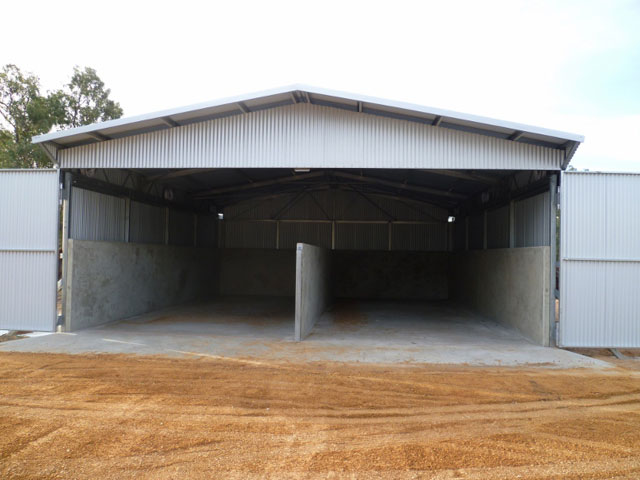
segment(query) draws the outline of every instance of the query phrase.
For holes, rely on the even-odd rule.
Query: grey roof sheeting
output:
[[[565,160],[561,168],[566,167],[584,137],[580,135],[517,123],[435,108],[312,87],[304,85],[294,85],[256,93],[248,94],[136,116],[122,118],[72,129],[54,132],[33,137],[33,143],[41,144],[45,148],[62,149],[186,125],[203,121],[237,115],[298,103],[307,103],[432,125],[541,146],[565,151]]]

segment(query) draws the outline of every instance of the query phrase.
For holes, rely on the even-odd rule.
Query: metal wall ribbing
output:
[[[161,244],[165,242],[166,209],[163,207],[145,204],[140,202],[132,201],[130,215],[130,232],[129,241],[136,243],[150,243]]]
[[[515,247],[521,247],[541,246],[549,244],[549,220],[550,212],[549,193],[547,192],[519,201],[515,202]]]
[[[79,188],[72,188],[70,231],[70,238],[82,240],[117,241],[125,241],[126,221],[125,199]]]
[[[57,170],[0,170],[0,329],[53,331],[56,319],[56,290],[58,247],[58,201],[59,187]]]
[[[487,248],[491,249],[496,248],[509,248],[509,223],[510,213],[509,206],[507,205],[487,212]]]
[[[484,211],[476,213],[466,218],[462,217],[457,218],[454,227],[454,250],[464,250],[467,245],[470,250],[485,248],[485,237],[486,239],[486,248],[509,248],[511,241],[511,231],[513,231],[513,245],[517,248],[549,245],[550,212],[549,191],[544,193],[513,202],[513,229],[510,224],[511,220],[510,206],[506,205],[486,211],[486,224]],[[485,225],[487,230],[485,235]]]
[[[229,117],[61,150],[58,154],[61,168],[293,168],[301,166],[315,168],[435,168],[559,170],[564,155],[563,151],[417,123],[309,104],[296,104]]]
[[[221,223],[224,246],[231,248],[295,248],[296,242],[304,242],[328,248],[362,250],[390,250],[443,251],[448,249],[447,211],[439,207],[409,200],[400,200],[378,195],[331,189],[324,191],[282,195],[269,199],[252,200],[224,208],[224,219]]]
[[[72,191],[70,238],[85,240],[126,242],[127,228],[129,232],[128,241],[134,243],[150,243],[186,246],[217,246],[217,217],[213,215],[198,214],[196,224],[196,215],[192,212],[131,201],[128,217],[126,210],[127,201],[123,198],[74,187]]]
[[[640,347],[640,216],[638,209],[640,202],[640,174],[629,174],[569,172],[562,175],[561,190],[561,258],[560,343],[564,346],[593,347]]]

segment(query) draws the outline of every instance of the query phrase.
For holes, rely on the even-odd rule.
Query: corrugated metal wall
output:
[[[309,222],[305,223],[295,222],[281,222],[279,226],[279,243],[278,247],[281,249],[295,249],[298,242],[306,243],[330,249],[332,245],[332,227],[331,223],[313,223]]]
[[[484,215],[481,213],[469,217],[469,224],[468,222],[469,230],[468,241],[470,250],[481,249],[483,248],[484,240]]]
[[[207,215],[199,214],[197,217],[197,247],[216,247],[218,239],[217,236],[217,217],[212,215]]]
[[[169,244],[173,245],[190,246],[194,246],[195,225],[194,225],[195,217],[193,213],[174,209],[169,209]]]
[[[640,215],[638,209],[640,205],[640,174],[629,174],[569,172],[562,175],[561,190],[561,263],[560,342],[563,346],[578,347],[640,347]]]
[[[0,329],[53,331],[56,320],[56,288],[58,253],[58,199],[59,187],[57,170],[0,170]]]
[[[221,226],[223,233],[223,247],[232,248],[260,248],[275,249],[277,246],[277,226],[276,222],[265,222],[253,220],[247,221],[225,221],[221,222]]]
[[[136,243],[146,243],[161,244],[165,242],[166,214],[166,209],[162,207],[150,205],[134,201],[132,200],[130,214],[130,232],[129,241]]]
[[[441,168],[558,170],[563,158],[563,151],[406,121],[309,104],[297,104],[208,121],[200,123],[62,150],[58,154],[62,168],[291,168],[302,166],[314,168]]]
[[[515,248],[550,245],[550,214],[549,191],[514,202],[514,224],[513,228],[514,240]],[[504,206],[487,211],[486,228],[487,248],[510,248],[510,205]],[[468,241],[470,250],[484,248],[484,213],[480,212],[468,217]],[[467,219],[459,216],[454,225],[454,250],[465,250]]]
[[[79,188],[72,188],[70,230],[69,237],[81,240],[125,241],[125,222],[126,218],[125,199]]]
[[[549,192],[547,192],[519,201],[515,202],[515,247],[525,247],[549,245],[550,209],[549,196]]]
[[[388,225],[383,223],[379,224],[365,223],[361,224],[351,223],[341,223],[336,225],[336,235],[335,248],[341,250],[387,250],[389,247]]]
[[[221,223],[223,243],[228,248],[294,248],[298,241],[329,248],[361,250],[388,250],[447,251],[448,234],[447,213],[445,209],[431,205],[370,194],[365,196],[358,192],[332,189],[318,192],[309,192],[300,196],[296,194],[282,195],[275,198],[248,201],[224,209],[224,219]]]
[[[134,201],[130,201],[129,222],[127,226],[126,199],[74,187],[72,192],[70,228],[70,238],[99,241],[126,241],[126,231],[129,227],[129,242],[162,244],[166,242],[165,236],[168,230],[168,245],[194,246],[194,234],[197,240],[197,246],[217,246],[217,217],[213,215],[198,214],[197,224],[194,224],[195,214],[191,212],[169,208],[168,215],[169,224],[167,229],[167,208]]]
[[[487,248],[491,249],[498,248],[509,248],[509,222],[510,210],[508,205],[507,205],[500,208],[488,211],[487,214]]]

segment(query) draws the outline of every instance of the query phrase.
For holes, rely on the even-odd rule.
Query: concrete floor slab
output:
[[[608,363],[559,349],[541,347],[530,342],[513,329],[502,326],[449,302],[391,301],[343,301],[322,316],[307,339],[302,342],[294,342],[294,298],[260,297],[223,297],[210,302],[173,307],[101,326],[75,332],[23,339],[0,344],[0,351],[18,351],[58,353],[117,353],[151,355],[260,358],[298,362],[305,361],[325,361],[379,363],[423,363],[498,366],[540,366],[564,368],[592,367],[610,367]]]

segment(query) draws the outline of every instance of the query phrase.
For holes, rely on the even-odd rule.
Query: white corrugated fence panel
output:
[[[563,347],[640,347],[640,228],[640,216],[637,209],[640,204],[640,175],[634,174],[568,172],[563,174],[561,188],[561,257],[560,342]]]
[[[0,170],[0,329],[53,331],[56,319],[56,298],[58,223],[58,200],[59,186],[57,170]]]
[[[189,125],[61,150],[58,155],[62,168],[299,168],[436,168],[556,170],[560,168],[564,151],[397,119],[393,119],[310,104],[296,104],[202,122]]]
[[[40,250],[55,250],[57,246],[57,236],[58,220],[57,216],[59,187],[57,170],[0,170],[0,248],[5,249]]]

